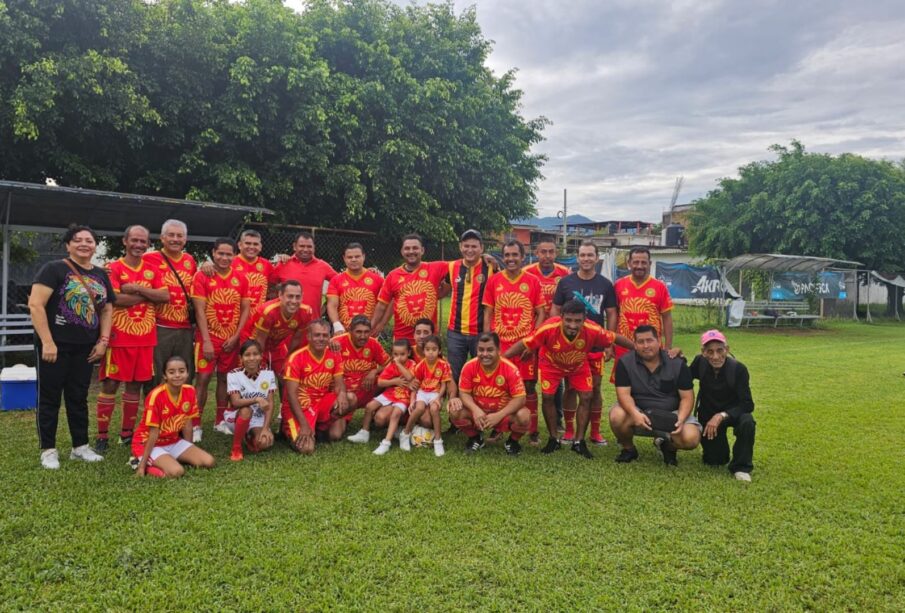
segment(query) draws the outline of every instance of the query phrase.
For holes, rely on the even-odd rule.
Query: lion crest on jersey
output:
[[[226,339],[235,333],[237,328],[240,308],[240,297],[234,289],[226,288],[219,288],[212,291],[207,298],[205,312],[210,334],[220,339]]]
[[[620,306],[619,312],[618,328],[621,335],[631,337],[635,329],[639,326],[645,324],[649,324],[653,326],[659,334],[661,330],[660,314],[656,306],[643,298],[634,297],[627,300]]]
[[[343,292],[339,299],[339,315],[340,321],[348,325],[352,318],[358,315],[365,315],[370,317],[373,313],[376,303],[375,297],[373,292],[361,287],[354,287]]]
[[[515,292],[504,292],[498,296],[494,310],[495,330],[501,338],[508,341],[521,339],[531,332],[531,326],[533,310],[530,300],[523,294]]]
[[[157,311],[160,317],[170,321],[179,322],[188,322],[188,309],[187,298],[175,276],[165,263],[161,266],[167,268],[163,279],[164,283],[168,288],[170,297],[169,302],[157,305]],[[191,275],[187,272],[180,271],[178,275],[187,289],[191,281]],[[185,264],[190,265],[187,259]]]
[[[404,284],[401,288],[396,303],[396,308],[400,323],[404,325],[413,326],[416,321],[423,317],[433,317],[437,303],[436,290],[428,281],[416,280]]]
[[[144,336],[150,333],[155,327],[155,310],[153,306],[145,301],[129,307],[118,307],[113,309],[112,323],[114,332],[121,332],[128,335],[135,336]]]

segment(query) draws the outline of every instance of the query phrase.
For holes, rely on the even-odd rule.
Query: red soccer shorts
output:
[[[285,344],[282,344],[276,348],[264,351],[264,363],[275,373],[280,376],[282,376],[288,356],[288,350]]]
[[[521,354],[513,357],[508,360],[518,367],[522,381],[532,381],[537,380],[537,357],[533,352],[528,359],[523,359]],[[505,346],[505,343],[501,343],[501,349],[500,353],[503,354],[511,345]]]
[[[100,380],[108,379],[124,382],[138,382],[147,381],[153,378],[154,371],[153,364],[154,346],[143,346],[141,347],[111,347],[107,349],[105,358],[101,364],[99,375]]]
[[[212,337],[212,343],[214,348],[215,358],[209,361],[203,357],[202,342],[196,342],[194,346],[195,368],[197,374],[209,374],[214,372],[221,373],[226,373],[238,367],[239,363],[238,352],[238,347],[230,352],[223,351],[223,341]]]
[[[337,418],[330,414],[338,396],[334,393],[328,393],[317,403],[307,408],[303,408],[303,414],[311,430],[327,430]],[[295,441],[300,431],[300,425],[291,411],[288,406],[282,416],[282,430],[289,440]],[[347,420],[352,418],[346,415]]]
[[[554,395],[562,380],[565,379],[570,387],[578,392],[592,392],[592,378],[590,368],[587,361],[583,362],[574,372],[566,372],[545,360],[541,359],[539,366],[540,380],[542,394],[547,395]]]
[[[588,354],[588,363],[592,376],[602,376],[604,372],[604,352],[592,352]]]

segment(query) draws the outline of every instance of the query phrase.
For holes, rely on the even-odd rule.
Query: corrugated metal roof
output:
[[[830,267],[859,267],[864,265],[858,262],[819,257],[777,254],[746,254],[730,259],[722,264],[726,272],[738,269],[748,269],[772,271],[818,272]]]

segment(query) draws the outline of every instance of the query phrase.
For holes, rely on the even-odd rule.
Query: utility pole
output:
[[[565,256],[567,249],[567,189],[564,188],[563,193],[563,207],[562,216],[563,220],[562,229],[562,252]]]

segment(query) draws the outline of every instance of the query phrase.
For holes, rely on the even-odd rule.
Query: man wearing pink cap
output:
[[[739,481],[751,481],[752,464],[756,425],[752,414],[754,406],[749,383],[749,372],[744,365],[729,356],[729,348],[725,335],[717,329],[706,331],[701,337],[701,354],[695,357],[690,368],[693,377],[699,380],[696,411],[699,421],[705,424],[701,441],[704,464],[716,466],[728,465],[729,470]],[[733,427],[735,438],[731,456],[726,431]]]

